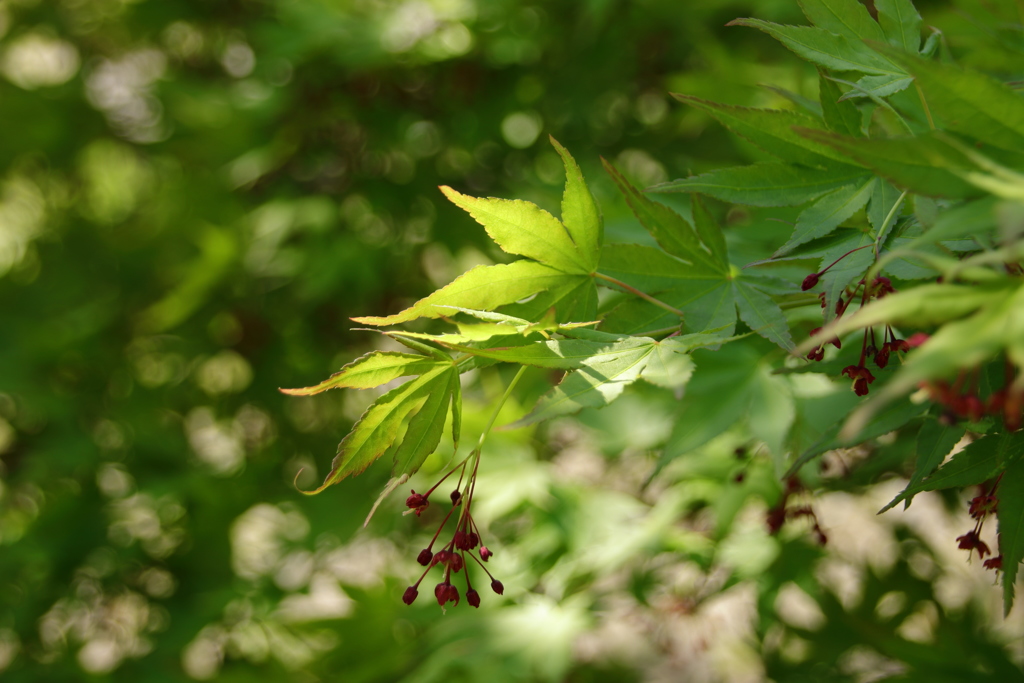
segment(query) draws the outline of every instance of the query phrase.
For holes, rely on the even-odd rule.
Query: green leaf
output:
[[[710,247],[702,244],[696,233],[689,223],[673,210],[664,205],[649,199],[627,181],[612,164],[602,159],[605,169],[616,183],[636,217],[665,251],[685,262],[684,266],[691,277],[710,276],[719,275],[728,271],[728,263],[717,259]]]
[[[579,167],[567,150],[551,136],[550,141],[562,159],[566,174],[566,183],[562,203],[562,222],[583,258],[583,267],[586,272],[591,272],[597,267],[599,250],[603,240],[603,219]]]
[[[521,200],[510,200],[494,198],[476,198],[461,194],[446,186],[441,186],[441,190],[452,202],[469,213],[477,222],[483,225],[489,236],[506,252],[527,257],[567,273],[588,274],[592,269],[588,263],[595,256],[589,253],[586,258],[573,241],[564,225],[552,215],[534,204]],[[581,206],[574,205],[580,215],[574,215],[574,219],[584,220]]]
[[[776,477],[781,477],[786,468],[785,460],[788,453],[786,446],[786,438],[795,421],[796,415],[796,406],[789,382],[781,377],[772,374],[767,364],[761,364],[751,387],[752,398],[747,417],[752,435],[764,443],[772,457]]]
[[[657,470],[661,469],[672,460],[701,446],[742,420],[747,413],[753,394],[753,389],[762,355],[753,347],[746,345],[730,345],[718,351],[697,351],[695,359],[696,369],[684,395],[673,430],[666,442]]]
[[[905,400],[881,414],[873,415],[872,419],[861,425],[856,434],[846,435],[840,432],[841,423],[837,422],[829,426],[819,441],[802,453],[790,467],[786,473],[786,477],[794,475],[808,462],[824,452],[838,448],[848,447],[891,432],[905,425],[925,413],[928,407]]]
[[[665,345],[651,339],[632,337],[625,337],[614,343],[579,340],[565,340],[537,344],[540,354],[522,354],[523,360],[513,360],[546,367],[574,367],[555,388],[540,398],[531,413],[509,426],[516,428],[559,416],[574,413],[585,407],[600,408],[614,401],[628,385],[642,378],[658,385],[679,388],[684,387],[693,371],[693,364],[686,351],[672,344]],[[561,358],[545,357],[545,351],[553,350]]]
[[[656,342],[650,338],[619,335],[614,337],[614,341],[605,340],[583,339],[546,340],[516,347],[476,348],[452,345],[453,349],[466,353],[496,360],[540,367],[566,370],[575,369],[594,364],[615,364],[621,361],[628,363],[637,362],[649,355]]]
[[[857,0],[800,0],[800,5],[809,21],[817,27],[841,35],[853,41],[860,40],[871,40],[882,41],[884,37],[881,27],[872,19],[864,5]]]
[[[918,484],[908,487],[878,512],[885,512],[904,500],[908,499],[921,492],[953,488],[960,488],[985,482],[1000,473],[1009,462],[1018,461],[1024,450],[1024,435],[1017,433],[985,435],[964,448],[948,462]]]
[[[794,111],[752,108],[721,104],[700,99],[690,96],[673,93],[674,97],[715,117],[722,125],[784,161],[813,166],[821,165],[829,160],[849,163],[845,157],[826,145],[812,142],[794,132],[793,127],[820,128],[820,120]]]
[[[728,253],[722,229],[718,225],[700,195],[695,193],[691,197],[691,211],[694,223],[694,227],[701,242],[711,250],[711,254],[715,261],[727,267],[729,264]]]
[[[936,419],[927,419],[922,426],[917,438],[916,451],[916,464],[908,488],[917,486],[926,477],[932,474],[942,463],[945,458],[966,433],[964,428],[956,425],[945,424],[941,421]],[[906,498],[906,507],[910,504],[912,496]]]
[[[438,367],[405,384],[384,394],[367,409],[340,444],[330,472],[321,486],[306,493],[313,495],[351,475],[357,475],[388,450],[399,435],[404,420],[422,405],[431,392],[446,391],[450,381],[450,375],[455,372],[454,367],[450,364],[446,367]]]
[[[734,279],[733,284],[733,290],[738,310],[739,316],[753,331],[785,349],[792,350],[793,342],[785,316],[780,308],[769,296],[745,279]]]
[[[868,219],[875,232],[876,236],[880,235],[885,220],[894,208],[896,212],[894,219],[886,228],[887,232],[892,229],[899,215],[900,208],[896,207],[897,202],[902,203],[903,199],[901,192],[886,181],[881,181],[875,186],[868,210]],[[886,235],[882,233],[878,243],[884,243]]]
[[[807,129],[799,129],[800,133],[834,147],[874,170],[898,186],[926,196],[939,196],[959,198],[979,195],[979,190],[961,178],[962,173],[978,170],[976,165],[960,152],[934,135],[921,135],[913,138],[861,139]]]
[[[435,451],[440,441],[455,388],[459,383],[459,372],[450,370],[444,375],[446,386],[441,381],[429,383],[431,387],[422,405],[409,420],[408,427],[401,442],[394,453],[394,463],[392,476],[411,475],[419,469],[427,457]],[[458,440],[453,433],[454,441],[457,447]]]
[[[422,299],[400,313],[383,317],[370,316],[353,318],[356,322],[377,326],[398,324],[423,317],[438,319],[452,314],[448,307],[453,306],[484,310],[491,310],[557,287],[575,287],[589,282],[589,276],[567,274],[554,268],[530,260],[521,260],[512,263],[490,266],[478,266],[468,271],[449,284]]]
[[[403,376],[422,374],[440,366],[441,361],[422,356],[395,352],[382,352],[378,351],[367,354],[346,365],[342,369],[320,384],[310,387],[294,389],[279,389],[283,393],[296,396],[313,395],[330,389],[341,388],[365,389],[378,386]]]
[[[821,196],[818,200],[799,215],[793,235],[773,256],[777,257],[786,254],[797,246],[829,234],[843,222],[860,210],[868,201],[876,184],[876,178],[871,178],[864,183],[845,186]]]
[[[875,7],[877,11],[879,23],[889,44],[912,53],[917,53],[921,43],[921,17],[910,0],[875,0]]]
[[[935,121],[947,129],[1008,150],[1019,151],[1024,148],[1024,97],[1004,84],[983,73],[955,65],[928,60],[890,50],[891,56],[916,78]]]
[[[649,188],[647,192],[692,192],[705,194],[727,202],[756,206],[788,206],[802,204],[838,187],[864,180],[869,176],[865,171],[854,166],[843,165],[822,169],[813,169],[781,163],[762,163],[748,166],[722,169],[684,179],[674,180]]]
[[[862,136],[861,127],[862,117],[857,105],[848,99],[843,99],[843,93],[835,82],[827,76],[823,71],[819,71],[819,97],[822,109],[823,117],[828,128],[837,133],[858,137]]]
[[[1004,615],[1008,615],[1013,605],[1016,580],[1020,564],[1024,556],[1024,496],[1020,495],[1024,488],[1024,461],[1018,457],[1007,466],[999,485],[999,506],[997,511],[998,525],[999,551],[1002,556],[1002,563],[1004,598]],[[1019,431],[1014,437],[1021,440]]]
[[[693,372],[694,364],[689,354],[693,347],[688,347],[675,343],[675,338],[671,338],[656,345],[653,350],[641,375],[642,379],[658,386],[673,389],[681,389],[687,384]],[[722,339],[716,339],[710,343],[720,343]]]
[[[739,25],[756,28],[774,37],[799,56],[823,67],[836,71],[854,71],[867,74],[890,75],[903,73],[899,67],[861,42],[821,28],[814,27],[781,25],[757,19],[746,18],[729,22],[726,26]]]
[[[877,102],[881,98],[887,97],[908,88],[913,82],[913,78],[905,75],[898,74],[894,75],[874,76],[866,76],[859,79],[853,84],[854,88],[840,98],[845,100],[857,97],[866,97]]]

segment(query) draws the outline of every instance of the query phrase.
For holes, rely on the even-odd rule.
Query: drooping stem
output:
[[[484,430],[481,434],[476,447],[475,451],[478,455],[484,442],[499,414],[501,409],[511,394],[517,384],[526,370],[526,366],[521,366],[501,397],[492,414]]]
[[[473,466],[467,484],[467,491],[462,502],[462,510],[459,517],[457,528],[462,527],[470,509],[475,488],[476,476],[483,444],[492,428],[502,408],[526,370],[526,366],[521,366],[501,397],[494,409],[485,428],[481,434],[476,447],[469,457],[474,458]]]
[[[593,276],[610,283],[661,308],[682,318],[685,316],[684,312],[641,291],[613,277],[598,272],[594,272]]]

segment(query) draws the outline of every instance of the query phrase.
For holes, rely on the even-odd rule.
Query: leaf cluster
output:
[[[774,160],[716,170],[639,190],[607,160],[603,167],[654,244],[606,244],[601,212],[573,156],[552,138],[567,175],[559,219],[528,201],[472,197],[442,186],[443,194],[480,224],[499,248],[519,260],[475,268],[393,315],[353,318],[362,325],[390,326],[427,318],[455,325],[457,333],[385,332],[418,354],[370,353],[318,386],[288,393],[310,394],[338,387],[365,388],[417,376],[377,398],[346,438],[320,491],[390,453],[393,477],[411,476],[438,445],[450,409],[453,441],[459,443],[460,373],[497,362],[565,371],[566,375],[514,427],[607,405],[639,378],[684,396],[661,465],[705,443],[737,420],[745,420],[770,451],[778,474],[792,476],[828,449],[865,443],[894,430],[918,428],[918,455],[911,483],[893,504],[923,491],[970,486],[1000,477],[999,538],[1007,610],[1024,547],[1019,501],[1024,467],[1019,464],[1019,401],[1004,409],[1005,420],[972,418],[961,430],[947,427],[951,417],[916,389],[956,380],[956,388],[1015,399],[1024,394],[1024,269],[1024,99],[1011,85],[954,61],[937,30],[922,40],[922,20],[910,0],[876,0],[873,14],[858,0],[801,0],[808,26],[782,25],[758,19],[739,19],[730,24],[761,30],[813,65],[818,71],[819,101],[783,92],[797,109],[760,109],[728,105],[684,94],[675,96],[763,151]],[[821,372],[858,378],[877,331],[896,348],[897,333],[920,333],[928,339],[881,372],[869,398],[858,402],[837,394],[824,401],[802,400],[777,373]],[[765,260],[733,264],[728,237],[717,221],[714,201],[757,207],[797,207],[792,231]],[[720,386],[702,375],[700,358],[710,358],[735,341],[755,358]],[[821,330],[797,346],[792,338],[805,322],[798,311],[818,308],[825,318]],[[798,357],[835,339],[846,343],[831,361],[815,366]],[[659,193],[686,193],[689,217],[650,197]],[[806,266],[813,276],[795,278],[779,264]],[[973,442],[939,467],[968,430]],[[874,287],[884,281],[894,290],[882,296]],[[857,396],[868,393],[867,380],[859,380]]]

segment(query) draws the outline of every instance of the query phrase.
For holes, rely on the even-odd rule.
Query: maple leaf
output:
[[[353,318],[356,322],[378,326],[399,324],[419,318],[440,318],[451,314],[450,307],[490,311],[532,297],[531,303],[514,311],[531,317],[555,307],[560,320],[591,320],[596,316],[597,296],[593,274],[597,267],[603,235],[602,218],[577,164],[567,150],[551,137],[551,143],[562,158],[566,173],[566,183],[563,195],[561,221],[533,203],[521,200],[470,197],[445,186],[440,188],[449,200],[466,211],[485,228],[488,234],[503,251],[527,258],[507,264],[475,267],[445,286],[400,312],[390,316]]]

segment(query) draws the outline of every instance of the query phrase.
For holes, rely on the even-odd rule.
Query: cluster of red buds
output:
[[[891,327],[886,325],[881,346],[877,345],[874,328],[865,328],[859,362],[843,369],[842,374],[853,380],[853,391],[859,396],[865,396],[869,391],[869,385],[875,381],[875,377],[867,367],[866,361],[870,357],[878,368],[885,368],[888,364],[891,354],[895,352],[908,352],[914,345],[908,340],[897,339]],[[878,299],[896,291],[888,278],[880,276],[874,278],[869,284],[862,278],[852,290],[845,291],[837,300],[835,310],[837,319],[842,316],[852,301],[860,291],[861,307],[873,298]],[[815,286],[821,277],[833,266],[856,249],[845,254],[820,272],[810,274],[803,281],[801,288],[805,291]],[[807,355],[807,359],[820,362],[824,357],[824,344],[814,347]],[[836,348],[841,348],[841,342],[837,337],[824,343],[832,343]],[[826,307],[825,293],[819,295],[822,308]],[[817,334],[822,328],[811,329],[811,336]]]
[[[793,476],[788,479],[779,502],[767,512],[766,521],[769,531],[773,535],[777,534],[788,520],[804,517],[808,518],[812,525],[812,531],[820,545],[826,545],[827,537],[821,527],[817,516],[812,507],[808,505],[788,506],[789,499],[794,495],[804,490],[803,486],[797,477]]]
[[[1007,431],[1015,431],[1021,428],[1024,417],[1024,384],[1017,378],[1013,364],[1008,359],[1005,363],[1005,382],[1003,387],[993,392],[984,400],[979,393],[976,368],[970,371],[961,371],[954,382],[940,381],[925,382],[921,385],[928,393],[932,401],[945,407],[944,417],[950,424],[964,418],[972,422],[978,422],[986,415],[1001,419]]]
[[[409,606],[417,599],[419,586],[433,567],[439,566],[443,573],[443,581],[435,587],[434,594],[439,605],[443,607],[450,601],[456,605],[461,601],[459,591],[452,583],[452,575],[462,572],[466,583],[466,601],[474,607],[480,607],[480,594],[473,588],[469,574],[469,560],[475,561],[491,580],[491,589],[499,595],[503,594],[504,588],[502,583],[493,577],[484,564],[495,554],[481,543],[480,531],[470,513],[476,478],[476,466],[465,485],[460,491],[466,466],[465,462],[449,472],[429,490],[422,494],[413,491],[406,501],[407,508],[419,517],[430,505],[429,497],[453,472],[462,470],[459,483],[450,495],[451,506],[427,547],[420,551],[417,558],[418,563],[426,568],[418,580],[404,591],[403,600]],[[456,518],[455,530],[450,540],[435,552],[434,546],[453,514]]]
[[[969,513],[976,521],[975,528],[956,539],[960,549],[968,550],[969,554],[977,550],[978,557],[984,560],[983,566],[988,569],[998,570],[1002,569],[1002,555],[997,555],[985,560],[986,555],[990,555],[991,551],[986,543],[980,539],[982,527],[987,516],[996,512],[998,505],[997,490],[1001,475],[989,486],[981,485],[979,494],[969,502]]]

